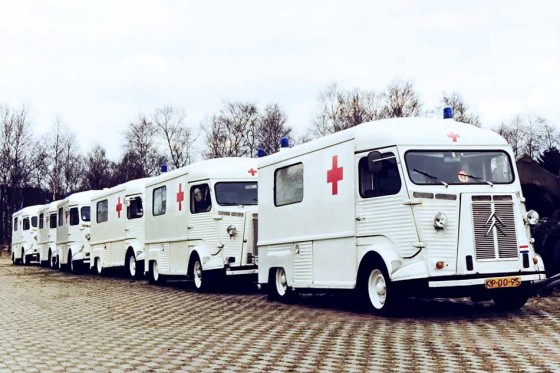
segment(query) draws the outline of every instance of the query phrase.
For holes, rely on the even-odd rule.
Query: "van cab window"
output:
[[[14,218],[13,230],[16,231],[18,230],[18,218],[16,218],[18,217]]]
[[[142,199],[140,196],[136,196],[138,197],[131,198],[128,203],[127,208],[127,219],[134,219],[141,218],[143,215],[143,208]]]
[[[32,218],[31,216],[31,226],[35,228],[37,228],[38,224],[38,218],[37,216],[33,216]]]
[[[39,216],[39,229],[43,229],[44,225],[44,215],[42,212]]]
[[[80,209],[81,220],[84,222],[89,222],[90,220],[90,206],[85,206]]]
[[[379,160],[376,160],[377,165],[370,167],[367,155],[359,160],[359,193],[362,198],[367,198],[397,194],[401,189],[401,179],[395,155],[391,152],[381,153]]]
[[[49,226],[51,229],[56,228],[57,224],[57,214],[55,213],[51,213],[49,219]]]
[[[79,223],[79,212],[77,207],[72,207],[74,208],[70,208],[69,213],[69,224],[72,226],[78,225]]]
[[[216,201],[220,206],[257,205],[257,182],[220,182],[215,184]]]
[[[195,185],[190,188],[190,207],[191,213],[199,213],[206,212],[210,211],[212,207],[212,203],[210,193],[210,189],[208,184],[198,184],[200,185]]]
[[[62,207],[58,209],[58,225],[59,227],[63,225],[64,221],[64,214],[63,209]]]
[[[505,184],[513,182],[514,178],[512,163],[507,152],[500,150],[468,151],[434,150],[430,151],[414,150],[405,153],[405,160],[409,177],[412,182],[419,185],[442,184]]]
[[[28,217],[24,217],[22,221],[23,228],[24,232],[25,230],[29,230],[30,228],[30,221]]]

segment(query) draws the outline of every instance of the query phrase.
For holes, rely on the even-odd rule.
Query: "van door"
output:
[[[396,147],[380,149],[371,155],[367,152],[357,154],[355,160],[358,172],[356,214],[356,234],[358,238],[358,245],[384,245],[388,249],[396,249],[403,257],[412,256],[420,250],[414,245],[419,241],[416,226],[403,177],[403,172]]]
[[[213,217],[213,213],[214,209],[212,195],[209,181],[200,181],[188,184],[189,208],[187,227],[188,247],[192,249],[200,245],[205,245],[210,249],[214,249],[218,247],[218,240],[217,221]]]

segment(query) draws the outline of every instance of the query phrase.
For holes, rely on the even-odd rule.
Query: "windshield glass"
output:
[[[514,181],[512,164],[508,155],[505,151],[495,150],[491,151],[408,151],[405,156],[408,175],[412,182],[419,185],[438,184],[444,185],[451,184],[508,184]]]
[[[219,182],[221,183],[216,183],[215,188],[216,200],[218,204],[222,206],[241,205],[257,205],[257,182]]]

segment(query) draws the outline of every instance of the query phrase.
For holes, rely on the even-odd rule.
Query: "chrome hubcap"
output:
[[[385,279],[382,272],[378,269],[374,269],[370,274],[368,281],[368,292],[371,303],[376,309],[382,309],[385,305],[387,294],[387,285]]]

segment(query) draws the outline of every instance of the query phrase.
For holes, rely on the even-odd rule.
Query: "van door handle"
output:
[[[361,221],[366,220],[366,217],[358,217],[360,216],[356,217],[356,221]]]

